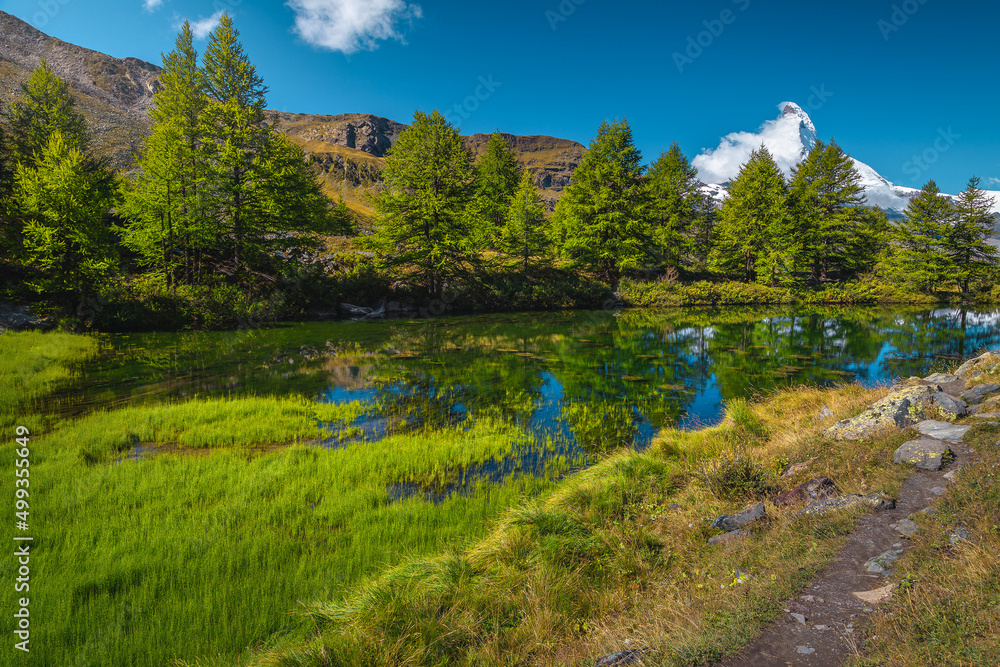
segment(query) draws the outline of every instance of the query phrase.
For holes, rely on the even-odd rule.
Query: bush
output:
[[[778,488],[773,476],[773,472],[751,456],[744,445],[737,445],[731,451],[713,460],[709,469],[702,465],[701,477],[711,493],[718,498],[725,501],[754,500],[760,499],[774,493]]]

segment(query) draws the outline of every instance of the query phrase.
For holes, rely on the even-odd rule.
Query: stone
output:
[[[956,469],[949,472],[943,475],[943,478],[951,482],[953,482],[960,468],[956,468]]]
[[[781,494],[775,498],[774,503],[777,507],[782,507],[795,504],[803,504],[807,502],[821,500],[837,496],[839,492],[834,482],[826,477],[820,477],[809,481]]]
[[[975,358],[966,361],[956,370],[955,375],[963,377],[967,377],[975,370],[982,370],[977,367],[986,366],[996,362],[996,356],[991,352],[986,352]]]
[[[810,655],[815,653],[815,649],[810,647],[798,646],[796,650],[798,654]]]
[[[932,420],[926,420],[917,423],[914,427],[918,432],[931,438],[948,441],[960,441],[972,427],[971,425],[957,425],[947,422]]]
[[[923,438],[919,440],[909,441],[900,446],[894,453],[894,462],[898,464],[909,463],[926,470],[939,470],[942,466],[945,459],[953,457],[953,453],[947,444],[940,440],[929,438]]]
[[[893,583],[886,586],[868,591],[853,592],[851,594],[867,604],[879,604],[888,601],[891,597],[891,592],[895,586]]]
[[[952,546],[957,546],[959,542],[965,541],[969,541],[969,531],[964,527],[960,527],[953,530],[949,535],[949,541]]]
[[[896,524],[895,528],[898,533],[904,537],[911,538],[918,532],[920,526],[910,519],[903,519]]]
[[[627,650],[608,655],[597,659],[595,667],[623,667],[629,665],[639,664],[642,656],[648,649],[627,649]]]
[[[979,418],[984,419],[996,419],[1000,418],[1000,412],[978,412],[972,416]]]
[[[968,405],[964,400],[943,392],[937,392],[931,396],[931,403],[942,413],[951,419],[955,419],[966,415],[967,411]]]
[[[679,512],[683,510],[683,506],[677,503],[671,503],[667,505],[667,509],[668,509],[673,512]]]
[[[793,612],[790,615],[799,623],[803,625],[807,625],[807,619],[804,614]]]
[[[806,469],[814,462],[818,460],[818,457],[812,457],[805,461],[796,463],[789,465],[782,475],[782,477],[788,477]]]
[[[763,503],[759,503],[736,514],[728,515],[723,515],[717,518],[712,522],[711,527],[715,528],[719,528],[726,531],[734,531],[766,518],[766,511]]]
[[[932,493],[939,496],[944,494],[948,491],[944,487],[936,486],[928,490]]]
[[[960,376],[956,374],[939,373],[935,373],[923,379],[928,382],[939,384],[948,384],[960,380]]]
[[[788,607],[788,611],[803,614],[809,613],[809,609],[798,603],[793,601],[789,603]]]
[[[960,394],[960,397],[968,403],[980,403],[986,396],[986,395],[1000,390],[1000,384],[980,384]]]
[[[880,492],[864,495],[855,494],[827,499],[813,503],[800,510],[796,515],[823,515],[828,513],[862,505],[867,505],[879,510],[894,509],[895,501]]]
[[[889,570],[902,553],[902,550],[888,550],[866,562],[865,567],[866,571],[877,574],[883,574],[889,571]]]
[[[923,410],[930,405],[930,397],[937,392],[938,388],[925,385],[894,387],[887,396],[874,403],[865,411],[853,418],[840,421],[831,426],[824,431],[824,436],[833,439],[858,440],[869,437],[886,430],[903,428],[918,422],[923,418]]]
[[[828,407],[824,406],[815,417],[816,420],[823,420],[828,418],[834,416],[834,412]]]
[[[723,544],[750,537],[751,531],[739,529],[711,537],[706,541],[710,545],[716,545]]]

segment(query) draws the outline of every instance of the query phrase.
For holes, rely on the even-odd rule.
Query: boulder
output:
[[[993,365],[1000,361],[992,352],[986,352],[975,358],[966,361],[956,370],[955,375],[963,377],[968,377],[974,370],[983,370],[983,367]]]
[[[964,436],[972,427],[971,425],[957,425],[947,422],[932,420],[924,420],[913,427],[920,433],[930,438],[947,441],[960,441]]]
[[[926,385],[894,387],[887,396],[871,405],[868,409],[853,418],[840,421],[825,430],[823,435],[833,439],[860,440],[886,430],[903,428],[918,422],[923,418],[923,409],[930,405],[932,396],[939,392],[938,387]]]
[[[939,384],[949,384],[962,379],[959,375],[955,374],[939,373],[935,373],[923,379],[928,382]]]
[[[767,517],[763,503],[759,503],[736,514],[719,516],[712,522],[711,527],[715,528],[719,528],[726,531],[735,531]]]
[[[781,507],[796,504],[803,504],[810,501],[817,501],[834,497],[839,494],[835,483],[827,477],[819,477],[802,484],[777,496],[774,501],[776,506]]]
[[[970,404],[980,403],[987,395],[1000,389],[1000,384],[980,384],[960,394],[960,397]]]
[[[800,510],[796,515],[823,515],[828,513],[862,505],[866,505],[879,510],[893,509],[895,505],[894,500],[880,492],[864,495],[855,494],[826,499],[811,504]]]
[[[931,402],[942,413],[951,419],[955,419],[966,415],[967,411],[968,405],[964,400],[943,392],[936,392],[931,397]]]
[[[909,441],[900,446],[894,453],[894,462],[898,464],[910,463],[921,469],[930,470],[939,470],[946,459],[955,456],[945,441],[925,437],[918,440]]]

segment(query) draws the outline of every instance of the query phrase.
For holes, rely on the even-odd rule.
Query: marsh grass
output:
[[[886,392],[850,386],[829,390],[801,387],[773,394],[737,408],[721,425],[695,432],[666,431],[646,452],[620,452],[566,479],[547,495],[507,510],[484,539],[441,556],[408,561],[342,596],[314,600],[309,609],[318,631],[312,639],[283,641],[256,656],[253,665],[358,665],[534,665],[539,667],[592,664],[595,657],[626,648],[625,639],[649,648],[647,664],[672,665],[707,664],[738,649],[779,612],[779,605],[830,559],[865,509],[824,517],[801,516],[767,505],[772,520],[755,528],[751,539],[719,547],[707,546],[712,518],[742,508],[743,503],[719,499],[698,478],[700,466],[739,443],[765,467],[775,469],[778,460],[799,461],[818,455],[819,459],[799,476],[831,475],[846,494],[875,488],[895,493],[906,471],[886,464],[884,450],[892,451],[902,435],[833,446],[818,434],[828,421],[815,418],[825,405],[835,412],[830,421],[854,413]],[[797,477],[781,480],[787,487],[803,481]]]

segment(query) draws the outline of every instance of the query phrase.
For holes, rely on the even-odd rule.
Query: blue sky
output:
[[[53,36],[119,57],[134,56],[160,64],[160,54],[171,49],[180,19],[207,20],[224,8],[232,13],[246,49],[270,88],[269,105],[280,110],[314,113],[369,112],[407,123],[415,109],[448,111],[464,133],[501,130],[519,134],[548,134],[588,143],[603,119],[627,118],[647,162],[676,140],[690,158],[719,144],[720,137],[734,131],[751,131],[778,115],[778,103],[792,100],[808,110],[822,139],[835,138],[847,151],[899,185],[919,187],[931,177],[949,193],[961,190],[970,176],[979,175],[989,189],[999,190],[1000,158],[997,30],[1000,26],[1000,9],[992,3],[928,0],[809,3],[798,0],[716,0],[709,2],[642,2],[630,0],[525,0],[479,3],[444,0],[277,0],[2,0],[0,7]]]

